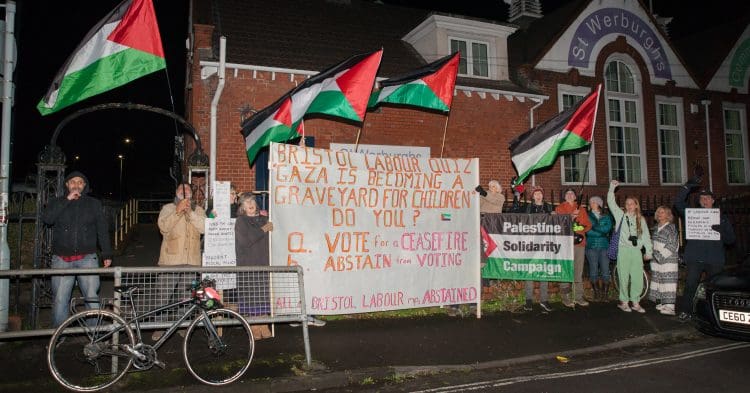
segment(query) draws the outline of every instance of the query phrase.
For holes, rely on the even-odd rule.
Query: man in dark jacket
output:
[[[705,271],[709,277],[721,272],[725,263],[725,246],[735,242],[735,232],[726,214],[721,213],[719,224],[711,225],[713,230],[719,232],[720,240],[688,240],[686,244],[683,257],[687,267],[685,289],[679,307],[680,313],[678,318],[682,321],[686,321],[691,318],[692,306],[692,301],[696,291],[701,274]],[[698,187],[701,178],[695,178],[688,181],[680,190],[676,196],[674,202],[675,208],[680,215],[684,217],[685,211],[688,207],[687,198],[693,188]],[[710,190],[704,189],[699,192],[699,202],[700,208],[714,208],[715,199],[714,195]]]
[[[50,200],[42,215],[43,222],[52,228],[52,255],[51,267],[55,269],[98,268],[97,242],[100,248],[104,267],[110,267],[112,254],[109,236],[100,201],[87,195],[88,189],[88,180],[81,172],[73,171],[65,179],[67,195]],[[72,290],[77,281],[85,300],[87,308],[98,308],[99,275],[75,275],[73,276],[52,276],[51,281],[53,296],[53,326],[57,328],[68,316]]]

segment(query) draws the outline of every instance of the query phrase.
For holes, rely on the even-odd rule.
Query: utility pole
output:
[[[10,252],[7,240],[10,171],[10,155],[11,111],[13,103],[13,94],[12,85],[14,64],[13,53],[15,44],[14,27],[16,9],[15,1],[7,0],[5,6],[4,54],[2,54],[3,64],[2,101],[2,118],[0,144],[0,270],[10,270]],[[0,284],[0,333],[8,330],[9,294],[9,279],[1,279]]]

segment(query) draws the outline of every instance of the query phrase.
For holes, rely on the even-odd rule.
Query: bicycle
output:
[[[220,297],[214,289],[212,280],[194,281],[190,287],[191,294],[189,298],[152,309],[140,315],[136,312],[133,296],[139,286],[123,286],[114,288],[133,306],[134,317],[126,320],[114,312],[103,309],[92,309],[76,313],[64,321],[55,331],[49,343],[47,354],[47,363],[54,379],[64,387],[77,392],[91,392],[107,388],[119,381],[132,367],[138,370],[148,370],[155,365],[163,369],[166,365],[157,358],[157,350],[191,317],[198,315],[187,327],[182,345],[183,358],[189,372],[197,379],[206,384],[216,386],[226,385],[239,379],[248,369],[254,353],[254,339],[249,323],[237,312],[222,307]],[[152,346],[143,342],[140,321],[147,317],[186,305],[190,305],[186,310]]]

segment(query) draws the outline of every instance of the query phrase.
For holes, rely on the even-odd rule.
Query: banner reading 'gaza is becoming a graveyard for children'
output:
[[[478,182],[478,159],[450,159],[371,155],[275,143],[270,146],[270,219],[275,226],[271,234],[272,265],[298,265],[303,268],[307,313],[319,315],[346,314],[464,303],[477,303],[480,299],[478,194],[474,190]],[[294,299],[273,298],[275,311],[282,314],[285,304],[293,305]]]
[[[573,256],[574,250],[572,224],[569,215],[523,214],[487,214],[482,217],[482,225],[487,236],[483,236],[483,243],[489,255],[486,264],[482,269],[482,277],[486,278],[501,279],[572,282],[574,277]]]

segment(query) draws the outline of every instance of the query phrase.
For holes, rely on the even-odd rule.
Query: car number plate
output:
[[[743,312],[727,310],[719,310],[719,319],[724,322],[738,323],[741,324],[750,325],[750,312]]]

